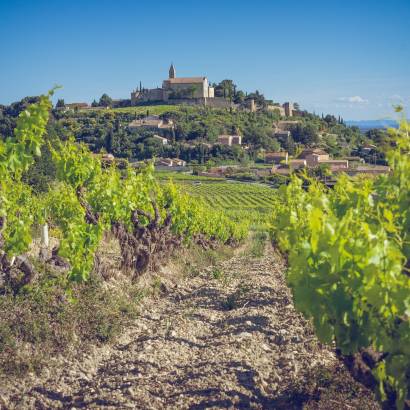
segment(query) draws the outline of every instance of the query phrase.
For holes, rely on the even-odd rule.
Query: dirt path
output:
[[[256,259],[240,254],[222,263],[219,269],[209,268],[173,286],[167,286],[160,298],[145,300],[140,319],[122,340],[99,357],[97,361],[84,362],[79,368],[67,366],[58,377],[50,375],[47,380],[12,398],[13,408],[63,409],[88,408],[194,409],[223,408],[288,409],[305,407],[315,409],[379,409],[372,395],[355,383],[339,364],[331,351],[321,346],[315,338],[310,327],[293,308],[289,292],[284,283],[282,261],[269,249],[262,258]]]

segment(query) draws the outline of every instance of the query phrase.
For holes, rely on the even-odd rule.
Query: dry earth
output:
[[[262,258],[253,258],[247,253],[238,254],[216,267],[210,267],[182,279],[167,282],[161,286],[161,296],[146,298],[141,306],[141,316],[113,347],[96,348],[92,352],[60,365],[60,370],[48,370],[41,376],[0,386],[0,407],[14,409],[77,409],[81,408],[102,409],[114,408],[127,409],[199,409],[218,408],[241,409],[380,409],[373,395],[354,381],[339,363],[332,351],[320,344],[314,336],[311,326],[294,310],[283,276],[284,266],[279,256],[268,248]]]

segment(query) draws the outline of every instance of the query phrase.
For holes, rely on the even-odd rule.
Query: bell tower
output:
[[[176,71],[174,66],[173,63],[172,63],[169,69],[169,78],[176,78]]]

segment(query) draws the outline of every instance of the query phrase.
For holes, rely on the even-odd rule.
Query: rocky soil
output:
[[[268,248],[263,257],[254,259],[248,254],[239,254],[215,267],[209,267],[181,279],[169,280],[161,284],[157,296],[144,299],[139,318],[114,346],[97,348],[73,361],[61,362],[58,369],[51,368],[39,377],[33,375],[25,380],[10,380],[0,387],[0,408],[15,409],[118,409],[201,409],[218,408],[241,409],[380,409],[373,395],[354,381],[340,364],[331,350],[321,345],[314,336],[311,326],[294,309],[283,276],[284,266],[279,256]]]

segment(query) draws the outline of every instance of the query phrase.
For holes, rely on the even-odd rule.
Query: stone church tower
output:
[[[173,64],[171,64],[169,71],[169,78],[176,78],[176,72],[175,68]]]

